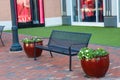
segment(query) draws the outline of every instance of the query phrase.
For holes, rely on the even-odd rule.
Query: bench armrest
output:
[[[71,50],[72,46],[77,45],[82,45],[80,44],[72,44],[68,47],[70,56],[71,54],[72,48]]]

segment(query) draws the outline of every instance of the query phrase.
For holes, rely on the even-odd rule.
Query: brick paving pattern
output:
[[[0,80],[120,80],[120,47],[115,47],[105,46],[101,45],[89,44],[89,47],[93,48],[102,47],[100,48],[105,48],[110,54],[110,65],[108,71],[105,76],[106,77],[98,78],[89,78],[85,77],[85,75],[82,69],[79,61],[77,57],[78,56],[73,57],[73,61],[72,66],[73,71],[69,71],[68,69],[69,57],[67,56],[62,55],[53,53],[54,58],[51,58],[49,52],[45,51],[43,51],[42,56],[38,57],[36,62],[35,60],[34,62],[33,58],[28,58],[25,53],[24,50],[20,52],[10,52],[9,50],[11,46],[12,42],[12,34],[10,33],[5,33],[4,31],[2,38],[3,36],[4,44],[5,42],[5,46],[4,48],[0,42]],[[21,40],[25,37],[29,37],[31,36],[19,35],[20,42],[21,46],[22,44]],[[44,39],[44,44],[46,44],[47,43],[47,39]]]

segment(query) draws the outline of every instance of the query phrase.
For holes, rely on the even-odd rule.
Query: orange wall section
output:
[[[0,0],[0,21],[10,21],[11,19],[10,4],[10,0]]]
[[[45,18],[57,17],[61,17],[61,0],[44,0],[44,6]]]
[[[45,18],[59,17],[61,17],[61,0],[44,0],[44,10]],[[10,0],[0,0],[0,21],[11,21],[11,13],[10,4]]]

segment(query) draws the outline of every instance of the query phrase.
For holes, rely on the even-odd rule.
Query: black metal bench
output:
[[[2,39],[2,33],[5,26],[0,26],[0,39],[2,43],[3,46],[5,46]]]
[[[59,54],[68,55],[69,57],[69,69],[71,72],[72,68],[71,70],[72,62],[71,64],[72,58],[72,56],[78,55],[77,54],[81,48],[86,47],[87,47],[90,39],[91,35],[90,33],[83,33],[73,32],[61,31],[53,30],[50,36],[48,43],[49,44],[45,46],[41,45],[36,45],[35,47],[34,56],[34,60],[36,60],[36,53],[37,55],[36,51],[36,47],[37,48],[44,50],[50,51],[51,58],[52,56],[53,58],[52,52],[61,53]]]

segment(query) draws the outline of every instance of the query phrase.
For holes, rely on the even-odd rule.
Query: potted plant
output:
[[[33,58],[34,56],[34,46],[37,45],[43,45],[43,41],[39,38],[37,37],[33,37],[31,38],[25,38],[21,41],[23,42],[23,47],[25,52],[29,58]],[[36,53],[36,57],[42,56],[41,55],[42,51],[41,49],[36,49],[37,55]]]
[[[106,73],[109,67],[109,53],[104,49],[100,48],[94,49],[89,48],[85,47],[87,48],[83,48],[79,51],[78,56],[79,60],[80,58],[82,69],[83,67],[83,70],[88,77],[101,77],[105,76]]]

